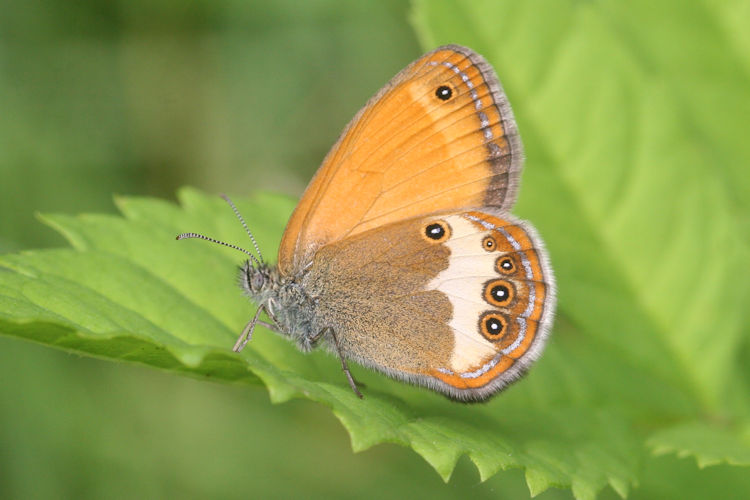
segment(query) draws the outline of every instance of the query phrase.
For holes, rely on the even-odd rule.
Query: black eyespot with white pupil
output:
[[[497,260],[496,265],[497,270],[501,273],[507,275],[512,274],[516,269],[515,263],[511,257],[505,256]]]
[[[429,243],[440,243],[446,241],[451,235],[451,228],[444,220],[434,220],[429,222],[428,222],[423,226],[422,231],[423,236]]]
[[[444,237],[445,233],[445,229],[440,223],[434,223],[427,226],[425,232],[426,236],[431,239],[435,240],[439,240]]]
[[[515,293],[514,285],[509,281],[502,279],[490,280],[485,284],[484,295],[485,301],[491,305],[499,307],[505,307],[511,305],[514,299]]]
[[[492,287],[490,291],[492,298],[498,302],[502,302],[508,299],[509,295],[509,289],[504,285],[497,285]]]
[[[490,335],[496,336],[502,332],[503,328],[503,324],[498,318],[494,317],[490,317],[485,320],[485,327]]]
[[[480,332],[484,338],[490,341],[495,342],[501,341],[507,332],[508,322],[506,316],[499,312],[486,312],[480,319],[479,326]]]
[[[446,101],[452,97],[453,93],[452,89],[449,86],[443,85],[438,87],[435,93],[436,97],[441,100]]]
[[[483,248],[487,251],[490,252],[495,250],[497,245],[495,239],[491,236],[487,236],[483,239],[482,244]]]

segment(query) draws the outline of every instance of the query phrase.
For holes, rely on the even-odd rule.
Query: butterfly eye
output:
[[[490,312],[484,314],[480,319],[480,323],[479,325],[481,334],[487,339],[494,342],[502,339],[507,329],[507,319],[503,314],[496,312]]]
[[[426,225],[423,230],[423,233],[425,237],[433,242],[441,242],[447,240],[450,236],[451,232],[450,228],[446,222],[440,221],[436,221]]]
[[[515,271],[516,267],[514,262],[512,258],[506,256],[498,259],[496,265],[498,271],[503,274],[511,274]]]
[[[446,85],[442,85],[436,89],[435,95],[439,99],[445,101],[449,100],[452,97],[453,93],[452,89]]]
[[[489,304],[501,307],[507,306],[513,301],[515,293],[513,285],[509,282],[505,280],[492,280],[485,287],[484,298]]]
[[[497,246],[497,244],[495,240],[492,236],[487,236],[483,239],[482,244],[483,248],[487,251],[490,252],[495,250]]]

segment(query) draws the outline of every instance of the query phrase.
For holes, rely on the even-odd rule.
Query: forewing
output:
[[[307,264],[316,250],[326,244],[393,222],[432,212],[487,206],[508,210],[515,200],[522,161],[522,148],[510,107],[494,71],[482,57],[469,49],[458,46],[445,46],[430,52],[404,69],[367,103],[347,127],[326,158],[305,192],[287,226],[279,252],[279,266],[283,273],[291,273]]]

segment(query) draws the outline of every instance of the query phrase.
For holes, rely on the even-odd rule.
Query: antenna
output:
[[[227,195],[223,194],[221,196],[230,206],[241,223],[246,232],[250,238],[257,253],[258,257],[257,257],[250,252],[238,246],[231,244],[197,233],[182,233],[175,238],[178,240],[196,238],[212,242],[235,249],[249,255],[253,262],[259,267],[264,261],[256,240],[239,211],[231,200]]]
[[[182,233],[176,237],[176,240],[195,238],[206,240],[212,242],[235,249],[249,255],[252,260],[258,265],[260,265],[260,263],[256,257],[250,252],[246,250],[235,245],[224,242],[201,234],[195,233]]]
[[[258,255],[260,262],[265,262],[260,251],[259,246],[255,238],[249,229],[244,219],[234,204],[231,200],[226,194],[222,194],[221,196],[230,206],[241,223],[252,242]]]

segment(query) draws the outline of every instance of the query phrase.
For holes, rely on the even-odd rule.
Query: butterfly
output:
[[[241,351],[260,323],[295,341],[300,350],[308,351],[322,344],[338,356],[353,392],[362,397],[347,365],[349,359],[397,379],[432,389],[458,401],[485,400],[523,375],[542,352],[552,323],[556,300],[554,276],[542,241],[533,226],[510,214],[518,192],[523,160],[522,146],[511,108],[495,73],[483,57],[465,47],[450,44],[431,51],[403,69],[357,113],[324,160],[292,214],[282,238],[276,267],[265,263],[250,230],[232,202],[226,197],[254,244],[257,256],[245,249],[194,233],[184,233],[177,238],[203,238],[241,250],[251,256],[240,269],[240,287],[259,307],[233,348]],[[271,323],[259,319],[264,311]]]

